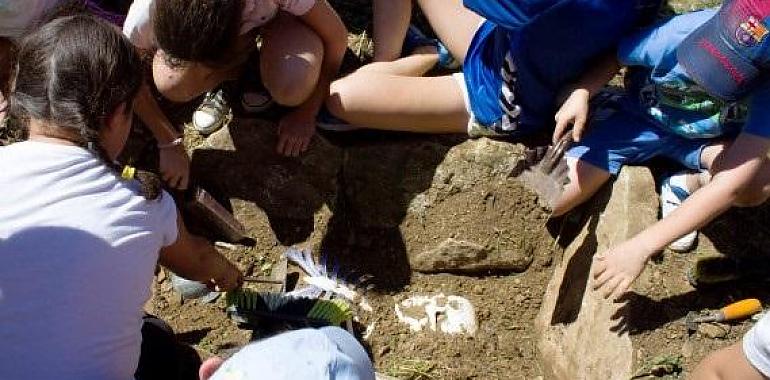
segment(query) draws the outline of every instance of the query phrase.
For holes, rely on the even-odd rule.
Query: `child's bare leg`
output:
[[[320,74],[324,51],[322,40],[315,32],[295,17],[287,15],[281,15],[266,26],[263,31],[263,43],[260,53],[261,78],[265,87],[276,102],[285,106],[299,106],[309,98],[317,86]]]
[[[570,183],[565,188],[561,198],[557,202],[552,213],[554,217],[563,215],[589,199],[610,179],[610,173],[604,170],[580,160],[568,157],[567,161]]]
[[[747,359],[740,342],[711,354],[702,361],[696,368],[690,378],[700,380],[766,380],[766,378],[751,365]]]
[[[471,41],[484,18],[464,7],[461,0],[418,0],[418,3],[426,16],[437,35],[451,53],[459,62],[463,62]]]
[[[462,90],[457,80],[451,76],[433,77],[408,77],[376,72],[360,71],[334,82],[331,87],[331,94],[326,103],[330,112],[352,124],[378,129],[428,133],[466,133],[469,116],[466,108]]]
[[[374,72],[402,76],[420,77],[424,75],[434,67],[438,63],[439,57],[434,48],[434,54],[415,54],[395,60],[391,62],[376,62],[365,65],[358,69],[357,72]]]
[[[385,62],[392,61],[400,57],[403,42],[410,22],[412,9],[412,0],[373,0],[373,22],[374,58],[374,62]]]

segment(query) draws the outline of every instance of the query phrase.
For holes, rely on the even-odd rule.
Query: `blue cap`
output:
[[[710,19],[689,35],[678,48],[677,57],[692,79],[712,95],[727,101],[734,101],[743,97],[754,88],[762,74],[770,68],[770,0],[726,0],[720,10]]]

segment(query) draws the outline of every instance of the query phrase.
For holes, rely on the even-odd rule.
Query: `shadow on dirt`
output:
[[[565,278],[560,286],[551,321],[551,325],[564,324],[571,324],[577,320],[583,300],[583,296],[588,285],[593,257],[598,248],[596,230],[600,219],[609,201],[611,194],[611,183],[608,183],[592,200],[581,207],[574,210],[571,214],[560,221],[559,244],[565,249],[587,225],[588,233],[582,244],[571,257],[564,273]]]
[[[317,138],[310,150],[298,158],[285,158],[274,153],[277,138],[274,126],[268,123],[242,120],[231,124],[230,133],[233,146],[228,149],[196,149],[192,158],[193,177],[204,187],[225,199],[239,199],[253,203],[266,214],[270,227],[281,245],[288,246],[307,241],[316,227],[316,214],[324,205],[333,213],[327,231],[320,244],[321,252],[334,259],[341,268],[355,268],[360,275],[372,275],[372,283],[377,289],[386,290],[398,289],[409,283],[411,274],[405,246],[399,225],[406,215],[408,205],[415,196],[430,187],[435,170],[453,143],[442,144],[429,139],[399,134],[363,133],[336,138],[333,145],[325,138]]]

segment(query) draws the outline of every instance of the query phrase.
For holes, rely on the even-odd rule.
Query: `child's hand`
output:
[[[595,257],[593,274],[594,282],[593,289],[602,291],[602,296],[606,299],[610,298],[616,301],[626,292],[641,273],[650,257],[651,253],[640,244],[633,239],[631,239]]]
[[[316,115],[297,109],[287,114],[280,120],[278,128],[278,137],[277,152],[285,156],[297,157],[302,153],[306,151],[315,132],[316,126]]]
[[[182,190],[187,189],[189,181],[190,169],[190,160],[183,146],[182,145],[159,149],[159,166],[162,179],[172,188]]]
[[[219,292],[230,291],[241,287],[243,280],[243,274],[238,268],[226,259],[222,258],[222,263],[224,266],[217,276],[210,280],[213,289]]]
[[[556,144],[567,131],[571,125],[574,142],[580,141],[584,132],[588,118],[590,94],[586,89],[579,88],[572,91],[569,96],[564,102],[555,116],[556,125],[553,136],[553,143]]]

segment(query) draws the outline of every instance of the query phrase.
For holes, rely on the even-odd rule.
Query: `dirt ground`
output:
[[[442,143],[424,142],[425,138],[410,136],[359,136],[364,142],[350,142],[327,135],[330,142],[316,145],[310,155],[326,157],[322,164],[312,158],[304,159],[305,166],[284,177],[274,173],[266,179],[257,179],[255,171],[283,171],[270,153],[259,153],[272,147],[269,133],[262,132],[244,136],[238,130],[262,126],[234,126],[229,133],[243,150],[243,161],[235,156],[225,161],[229,167],[219,166],[215,157],[220,151],[202,147],[194,156],[198,178],[240,172],[243,176],[236,180],[223,179],[219,189],[239,197],[232,202],[234,213],[244,223],[257,244],[254,248],[219,249],[249,274],[262,274],[278,261],[288,242],[297,241],[300,246],[329,253],[344,264],[342,269],[372,275],[375,288],[365,294],[374,311],[359,313],[359,333],[371,326],[373,332],[364,341],[379,371],[406,379],[464,379],[468,378],[533,379],[540,375],[532,322],[539,309],[545,287],[550,278],[552,238],[536,225],[525,226],[522,221],[544,223],[547,216],[537,205],[534,197],[515,186],[499,190],[497,204],[504,210],[493,213],[483,212],[493,204],[486,192],[465,192],[449,190],[431,203],[426,203],[424,214],[406,214],[400,189],[412,187],[414,192],[424,190],[434,176],[435,164],[427,163],[454,143],[452,137]],[[504,273],[473,277],[446,274],[424,275],[410,272],[403,258],[406,244],[419,251],[444,236],[479,241],[493,228],[499,231],[495,245],[514,248],[527,239],[538,242],[520,263],[523,273]],[[172,290],[168,276],[162,274],[156,279],[154,299],[148,304],[148,311],[166,319],[185,341],[193,345],[205,356],[242,345],[263,333],[239,329],[225,317],[223,299],[209,305],[194,301],[183,302]],[[476,307],[479,329],[475,337],[454,337],[432,332],[413,333],[395,319],[394,304],[410,296],[440,294],[465,296]],[[297,193],[261,197],[262,189],[269,193],[273,182],[297,184],[283,187]],[[294,229],[304,225],[305,216],[312,218],[313,230],[292,237]],[[192,131],[189,140],[204,144],[222,144],[218,134],[205,142]],[[348,159],[338,165],[339,148]],[[378,166],[376,157],[389,157],[389,161]],[[342,175],[332,170],[339,165],[349,173]],[[412,168],[411,173],[397,174],[403,167]],[[268,198],[280,197],[277,208]],[[322,179],[335,176],[340,179],[326,182]],[[424,219],[424,228],[414,228]],[[399,155],[400,148],[412,153]]]
[[[550,257],[559,253],[557,248],[554,252],[546,253],[523,273],[477,277],[467,277],[447,274],[431,275],[412,274],[409,284],[399,288],[367,294],[375,311],[360,314],[362,326],[374,325],[373,332],[365,342],[379,371],[405,379],[542,379],[532,323],[541,303],[544,289],[551,276]],[[695,290],[687,281],[686,274],[699,257],[728,254],[766,253],[770,235],[754,226],[763,225],[769,220],[764,210],[740,210],[720,219],[707,228],[696,251],[685,255],[665,253],[645,272],[642,282],[649,285],[630,299],[631,319],[617,321],[620,328],[627,327],[637,349],[635,368],[641,368],[660,356],[682,361],[682,370],[668,378],[683,378],[708,353],[738,340],[753,325],[751,321],[717,325],[715,329],[688,334],[684,326],[684,316],[688,311],[719,307],[732,301],[748,297],[758,297],[765,303],[770,300],[766,282],[759,280],[728,284],[717,288]],[[238,329],[224,315],[221,300],[214,304],[201,305],[196,301],[181,303],[179,297],[169,290],[168,280],[161,277],[156,285],[157,293],[150,306],[151,311],[169,320],[183,339],[192,344],[204,355],[214,354],[249,341],[252,332]],[[412,333],[395,319],[394,303],[414,294],[434,294],[438,293],[466,296],[476,308],[480,329],[475,337],[453,337],[431,332]],[[261,248],[225,253],[246,267],[258,268],[275,261],[283,248],[269,237],[260,237],[262,241],[274,245],[266,250]],[[369,21],[360,12],[368,10],[366,4],[338,3],[344,14],[354,14],[351,29],[360,34],[350,38],[364,54],[370,46],[362,32]],[[715,4],[715,1],[672,1],[671,6],[678,11],[696,9]],[[319,245],[320,241],[308,241],[309,246]],[[352,242],[339,241],[340,248]],[[378,246],[374,248],[387,251],[387,247]]]
[[[401,273],[409,281],[366,293],[374,312],[359,314],[361,329],[374,325],[372,334],[364,342],[371,354],[378,371],[405,379],[542,379],[532,322],[540,307],[544,290],[551,276],[551,262],[561,252],[557,246],[551,251],[542,249],[536,253],[534,261],[521,273],[500,273],[474,277],[445,274],[430,275]],[[749,258],[769,254],[770,232],[766,228],[770,215],[766,207],[761,209],[736,210],[721,218],[705,229],[696,252],[687,254],[664,253],[642,276],[643,287],[629,301],[631,319],[617,321],[620,328],[627,327],[638,350],[636,367],[640,368],[656,357],[682,358],[683,371],[669,378],[682,378],[709,352],[737,341],[752,325],[751,321],[715,325],[711,330],[688,335],[682,321],[688,311],[719,307],[732,301],[748,297],[758,297],[766,304],[770,299],[767,282],[761,279],[731,283],[714,288],[694,289],[687,280],[686,274],[698,258],[727,254]],[[183,341],[192,345],[204,356],[223,354],[229,349],[243,345],[261,334],[239,328],[225,315],[223,298],[207,305],[198,301],[184,301],[172,291],[169,276],[161,270],[153,285],[154,296],[147,306],[148,311],[168,321]],[[395,319],[394,304],[410,295],[440,293],[468,297],[476,309],[479,329],[475,337],[455,337],[429,332],[413,333]],[[285,249],[279,235],[264,234],[253,237],[257,243],[255,247],[219,248],[249,274],[267,274]],[[361,0],[349,1],[333,1],[351,25],[353,50],[365,54],[371,48],[364,31],[369,25],[369,2]],[[378,257],[387,257],[393,248],[381,230],[370,235],[334,241],[333,245],[339,250],[366,251]],[[718,1],[684,0],[670,2],[675,11],[690,10],[712,5]],[[253,210],[236,200],[233,204],[235,213],[248,225]],[[381,269],[381,275],[400,270],[388,267],[388,261],[361,261],[364,266]],[[312,227],[332,213],[333,205],[314,214],[310,221]],[[203,139],[194,132],[186,131],[190,150],[203,143]],[[309,247],[321,247],[325,236],[313,235],[302,244]],[[0,127],[0,142],[18,138],[18,134]],[[443,210],[446,219],[456,218],[451,210]],[[403,239],[421,239],[425,236],[402,236]],[[264,230],[251,225],[253,231]],[[467,205],[457,204],[458,210]],[[478,227],[470,224],[468,230]]]

